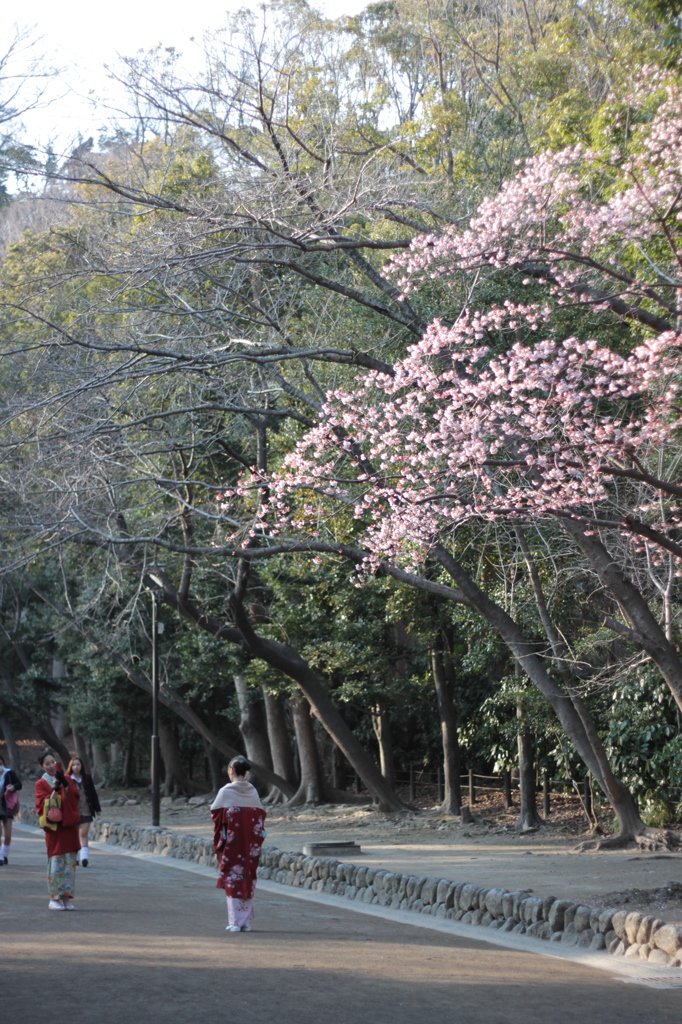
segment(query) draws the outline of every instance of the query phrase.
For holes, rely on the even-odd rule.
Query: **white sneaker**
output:
[[[242,926],[241,927],[240,931],[245,932],[250,932],[251,928],[250,924],[246,924]]]
[[[48,905],[48,909],[53,910],[57,910],[62,911],[66,909],[61,901],[54,900],[50,900]]]
[[[75,910],[75,905],[71,900],[63,899],[63,906],[65,910],[70,911]]]
[[[240,926],[234,925],[229,925],[226,927],[226,931],[236,933],[236,932],[240,932],[241,930]]]

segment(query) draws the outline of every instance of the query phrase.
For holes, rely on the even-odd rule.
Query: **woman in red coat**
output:
[[[51,751],[40,756],[39,761],[44,773],[37,781],[35,786],[36,810],[45,834],[48,862],[47,880],[50,897],[49,910],[74,910],[75,872],[80,845],[78,825],[80,820],[79,801],[79,790],[76,784],[67,778]],[[60,804],[61,820],[56,822],[44,819],[45,800],[56,795]]]
[[[224,888],[227,900],[228,922],[226,930],[230,932],[250,932],[253,915],[253,898],[256,882],[256,875],[264,834],[263,826],[266,814],[262,806],[256,789],[245,778],[250,766],[245,758],[239,756],[232,759],[228,766],[228,774],[231,781],[219,791],[211,807],[214,829],[214,850],[218,857],[219,875],[217,887]]]

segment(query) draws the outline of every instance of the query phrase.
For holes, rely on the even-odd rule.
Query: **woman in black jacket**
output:
[[[91,822],[101,808],[92,777],[85,769],[82,759],[77,756],[73,756],[68,766],[67,774],[78,786],[80,793],[80,814],[79,835],[81,844],[80,857],[80,863],[83,867],[87,867],[89,863],[88,837]]]
[[[11,841],[14,811],[7,807],[7,799],[10,795],[22,789],[22,784],[15,772],[6,767],[4,759],[0,754],[0,866],[7,865]]]

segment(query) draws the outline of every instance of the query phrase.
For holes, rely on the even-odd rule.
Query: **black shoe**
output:
[[[6,855],[4,858],[4,865],[7,865],[8,863],[8,858]]]
[[[81,866],[86,867],[88,866],[89,862],[90,861],[86,858],[81,861]]]

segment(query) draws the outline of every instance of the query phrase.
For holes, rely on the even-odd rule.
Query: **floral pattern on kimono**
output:
[[[243,900],[250,900],[253,896],[256,883],[256,875],[263,839],[263,829],[266,813],[262,808],[238,807],[217,808],[211,812],[214,824],[214,850],[219,858],[219,878],[216,887],[224,889],[228,897]]]
[[[75,893],[75,876],[77,860],[77,855],[74,851],[59,855],[54,855],[48,859],[47,881],[49,894],[52,900],[60,900],[64,898],[72,898]]]

